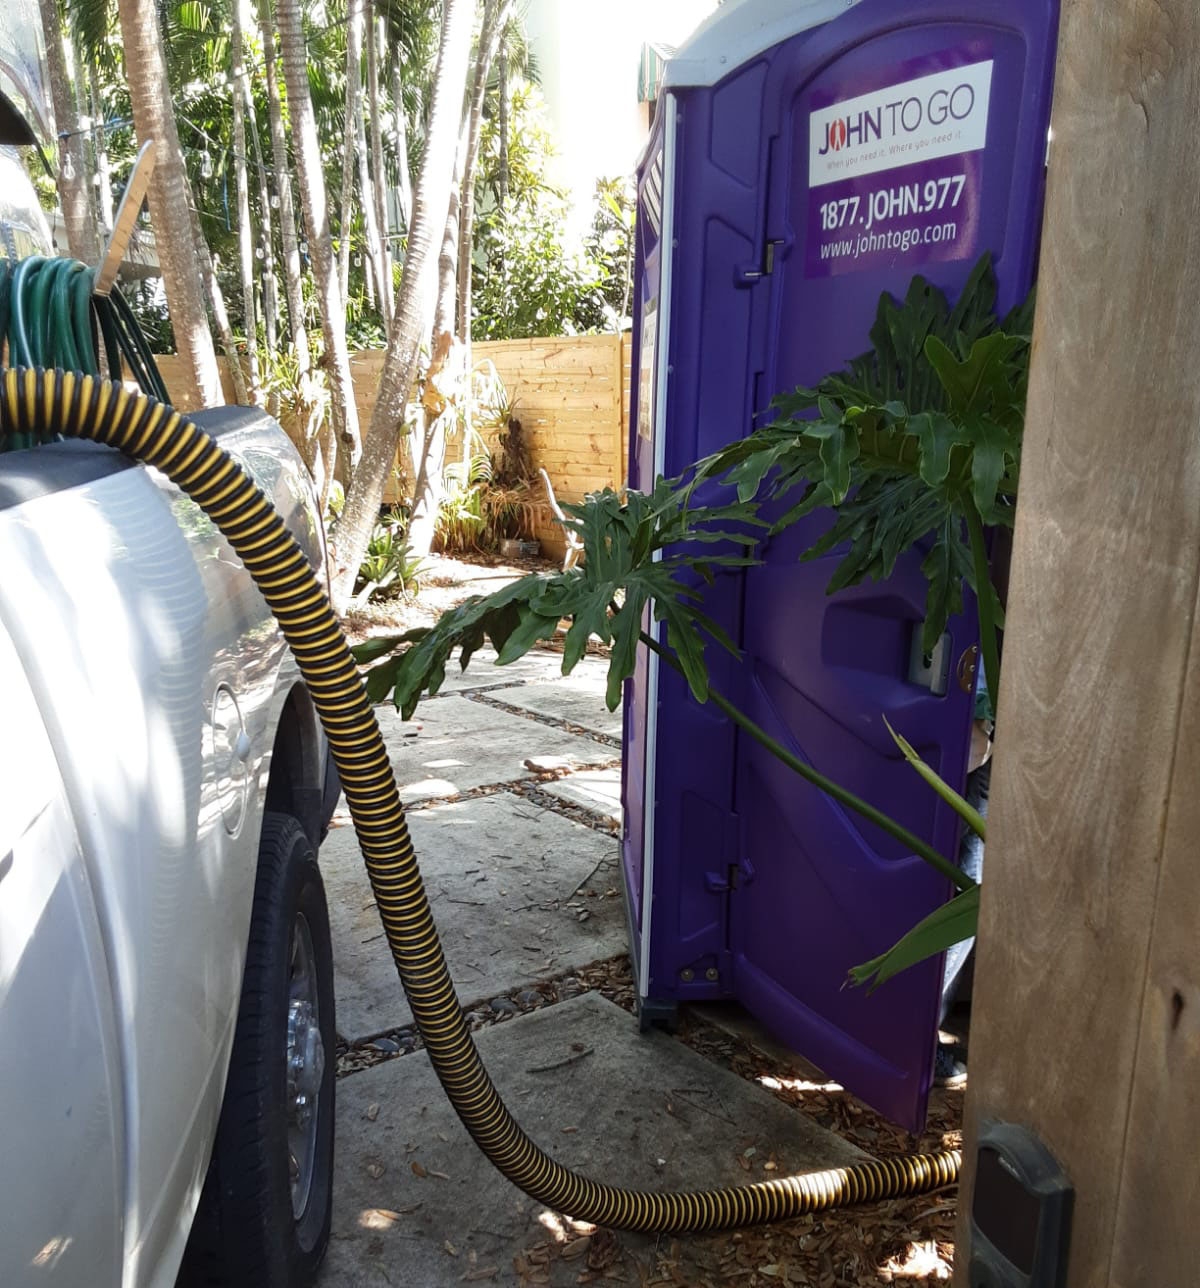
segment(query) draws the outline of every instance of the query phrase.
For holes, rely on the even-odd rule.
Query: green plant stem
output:
[[[866,819],[903,844],[952,882],[960,890],[970,889],[976,882],[914,834],[868,803],[823,775],[787,750],[710,684],[709,699],[740,728],[771,754],[811,784]],[[642,642],[677,672],[683,674],[682,667],[671,651],[644,631],[639,633]]]
[[[1000,668],[997,630],[993,610],[989,564],[982,518],[972,497],[967,495],[964,507],[974,566],[980,635],[980,644],[987,687],[993,712],[998,700],[998,688]]]

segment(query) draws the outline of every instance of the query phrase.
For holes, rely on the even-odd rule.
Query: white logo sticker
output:
[[[993,59],[950,70],[939,72],[836,103],[810,114],[810,188],[926,160],[979,150],[985,146]]]

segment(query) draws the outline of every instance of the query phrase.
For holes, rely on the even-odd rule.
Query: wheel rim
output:
[[[303,914],[297,913],[292,930],[289,967],[289,996],[286,1047],[289,1170],[293,1215],[298,1221],[306,1210],[312,1186],[321,1106],[321,1090],[325,1066],[325,1051],[320,1029],[320,1012],[315,957],[309,925]]]

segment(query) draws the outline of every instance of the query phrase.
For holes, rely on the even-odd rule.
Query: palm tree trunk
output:
[[[191,227],[193,215],[188,180],[177,130],[155,0],[117,0],[135,130],[139,141],[156,140],[157,162],[148,195],[156,246],[177,346],[191,393],[199,406],[218,406],[223,399],[201,286],[200,254],[196,239],[179,235],[179,230]]]
[[[497,117],[498,151],[499,151],[497,173],[499,207],[503,209],[507,201],[509,177],[508,158],[509,136],[509,106],[508,61],[507,52],[502,41],[498,56],[498,87],[499,99]]]
[[[302,271],[293,194],[283,119],[275,45],[275,31],[269,0],[259,0],[259,14],[264,56],[269,128],[276,192],[279,198],[279,215],[285,286],[292,344],[296,354],[298,371],[302,382],[311,371],[311,357],[304,317]]]
[[[407,137],[407,116],[403,101],[403,89],[400,58],[398,54],[392,65],[392,91],[395,119],[396,147],[396,159],[398,178],[398,202],[401,228],[406,229],[410,219],[412,207],[412,193],[409,167]]]
[[[100,89],[97,69],[93,64],[89,69],[89,81],[91,112],[95,125],[95,145],[97,169],[99,180],[97,188],[99,220],[105,233],[111,232],[114,224],[114,205],[110,166],[104,122],[104,102]]]
[[[512,0],[486,0],[476,60],[467,128],[465,159],[462,171],[458,237],[458,305],[459,333],[468,349],[468,364],[471,329],[471,281],[475,181],[481,132],[482,112],[490,67],[511,12]]]
[[[447,213],[438,260],[438,292],[432,327],[431,352],[437,348],[439,339],[444,333],[455,334],[457,293],[456,289],[459,246],[462,177],[465,161],[466,139],[464,134],[459,141],[448,201]]]
[[[370,172],[368,156],[369,143],[361,112],[354,119],[362,215],[366,245],[368,295],[383,317],[385,334],[390,331],[391,319],[386,307],[380,248],[380,231],[376,216],[375,185]]]
[[[100,250],[96,216],[92,206],[92,188],[85,136],[79,129],[79,117],[73,94],[64,46],[62,26],[58,0],[39,0],[53,107],[58,135],[58,162],[57,187],[64,218],[70,255],[91,265],[99,262]]]
[[[362,450],[345,333],[345,311],[334,264],[322,160],[307,75],[307,60],[299,0],[277,0],[277,19],[294,142],[296,166],[326,349],[324,360],[329,382],[332,416],[337,435],[348,454],[348,463],[351,474],[357,468]]]
[[[345,123],[343,133],[342,192],[339,223],[339,283],[343,299],[348,299],[351,246],[350,229],[354,190],[354,173],[359,131],[357,125],[360,113],[362,23],[363,0],[348,0],[347,6]]]
[[[259,132],[253,93],[249,75],[244,69],[241,84],[249,136],[252,142],[259,199],[263,251],[262,288],[262,307],[265,347],[268,354],[274,357],[278,350],[278,333],[277,329],[279,309],[278,280],[275,267],[274,234],[270,191]]]
[[[333,585],[334,602],[346,602],[379,510],[385,484],[393,464],[416,371],[420,346],[427,328],[426,312],[430,280],[436,266],[433,244],[444,225],[444,205],[452,177],[471,39],[474,0],[444,0],[440,41],[423,162],[415,196],[407,254],[392,329],[360,466],[348,490],[343,514],[333,533],[335,551]]]
[[[244,104],[241,86],[244,74],[242,25],[239,0],[232,0],[231,49],[233,85],[233,142],[241,285],[251,397],[256,404],[260,401],[260,379],[258,357],[258,341],[254,277],[254,240],[249,201]]]
[[[364,267],[364,287],[367,303],[372,310],[379,311],[376,288],[378,279],[376,266],[369,250],[363,253]],[[384,326],[388,326],[388,320],[384,318]]]
[[[380,305],[385,321],[385,331],[390,331],[394,300],[391,262],[387,237],[388,229],[385,194],[386,180],[383,157],[379,71],[379,20],[375,11],[374,0],[367,0],[367,51],[368,101],[376,231],[376,239],[373,251],[380,288]]]
[[[249,405],[250,400],[240,353],[233,335],[224,298],[195,207],[188,207],[193,241],[196,251],[199,274],[226,361],[234,394],[234,400],[239,405]]]

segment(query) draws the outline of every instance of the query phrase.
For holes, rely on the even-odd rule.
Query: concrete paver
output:
[[[506,703],[532,712],[572,722],[592,732],[618,739],[622,732],[622,712],[620,707],[610,713],[605,706],[605,692],[607,681],[607,666],[599,669],[584,664],[591,659],[585,659],[571,674],[548,682],[527,683],[513,689],[495,690],[492,696]]]
[[[439,690],[439,694],[503,685],[519,684],[553,679],[561,674],[562,654],[546,650],[534,650],[504,666],[495,665],[497,655],[494,649],[484,646],[473,655],[465,673],[460,669],[457,651],[447,664],[445,681]]]
[[[454,983],[465,1002],[479,1001],[621,952],[627,947],[624,914],[619,889],[617,840],[506,792],[412,811],[408,822]],[[412,1022],[377,914],[353,829],[341,826],[333,830],[320,850],[333,934],[338,1031],[351,1041]]]
[[[619,767],[574,771],[555,781],[541,784],[541,789],[549,794],[567,802],[582,805],[606,818],[615,826],[619,826],[621,815],[621,772]]]
[[[558,1160],[603,1181],[653,1190],[725,1185],[860,1161],[863,1153],[793,1111],[762,1089],[707,1061],[665,1034],[639,1034],[632,1017],[597,995],[591,994],[484,1029],[477,1036],[484,1060],[504,1099],[533,1138]],[[446,1100],[424,1052],[375,1066],[338,1083],[338,1138],[332,1242],[319,1281],[321,1288],[436,1288],[465,1280],[515,1285],[513,1258],[535,1244],[572,1237],[572,1226],[520,1192],[496,1172],[472,1143]],[[576,1284],[587,1263],[553,1255],[546,1284]],[[622,1252],[647,1258],[653,1236],[619,1235]],[[690,1241],[680,1240],[685,1283]]]
[[[455,795],[475,788],[533,776],[537,768],[573,767],[611,761],[617,753],[611,746],[454,694],[423,703],[412,721],[403,721],[392,706],[376,708],[404,803]]]

